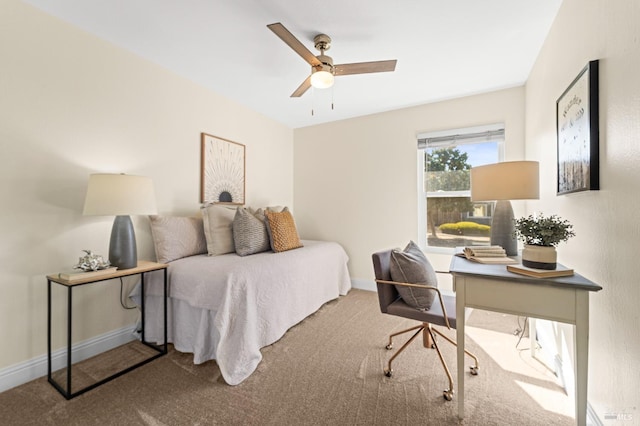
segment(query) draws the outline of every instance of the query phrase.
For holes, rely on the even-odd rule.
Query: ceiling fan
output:
[[[396,66],[397,60],[391,60],[367,62],[354,63],[334,65],[333,60],[330,56],[325,55],[325,51],[329,50],[331,43],[331,38],[324,34],[319,34],[314,37],[314,47],[320,51],[320,55],[316,56],[310,51],[290,32],[280,23],[274,23],[266,26],[272,31],[306,61],[310,64],[312,68],[311,73],[290,96],[293,97],[300,97],[312,86],[318,88],[327,88],[332,86],[334,81],[335,76],[394,71]]]

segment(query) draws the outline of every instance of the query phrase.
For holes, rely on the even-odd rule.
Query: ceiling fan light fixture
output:
[[[334,76],[332,68],[330,65],[323,64],[322,67],[314,68],[310,79],[311,85],[315,88],[319,89],[330,88],[334,83]]]
[[[302,96],[310,87],[319,88],[329,88],[333,86],[334,82],[334,76],[339,75],[339,76],[369,73],[388,72],[395,70],[397,60],[390,60],[342,64],[334,66],[333,59],[329,56],[325,55],[325,51],[329,50],[331,46],[331,38],[325,34],[319,34],[314,37],[314,47],[320,51],[320,55],[315,55],[310,51],[288,30],[281,23],[277,22],[272,24],[266,25],[269,29],[311,66],[311,75],[307,76],[290,96],[296,98]]]

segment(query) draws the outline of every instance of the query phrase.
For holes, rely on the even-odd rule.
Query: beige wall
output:
[[[640,336],[638,332],[640,291],[636,255],[640,234],[638,214],[640,210],[640,143],[640,79],[637,71],[640,67],[640,1],[577,0],[564,0],[556,19],[526,85],[526,145],[527,157],[541,161],[541,200],[531,207],[548,214],[556,213],[570,220],[574,225],[577,236],[559,247],[559,260],[604,287],[602,291],[590,297],[590,351],[588,400],[601,421],[606,413],[632,416],[633,425],[640,421],[640,393],[636,390],[640,379]],[[555,101],[588,62],[595,59],[600,59],[600,170],[601,190],[560,196],[555,195],[556,171]],[[565,327],[560,334],[568,336],[570,346],[571,335]]]
[[[295,203],[295,215],[302,237],[340,241],[350,254],[350,272],[355,279],[372,280],[370,256],[373,251],[402,244],[417,237],[416,133],[502,122],[507,128],[506,159],[529,159],[541,161],[541,200],[527,205],[527,209],[559,214],[573,222],[578,236],[560,247],[560,260],[606,288],[591,298],[591,325],[589,401],[601,420],[605,413],[628,413],[638,420],[640,369],[636,367],[640,348],[640,336],[636,330],[640,292],[633,257],[640,236],[638,187],[640,180],[639,109],[640,81],[635,70],[640,69],[640,5],[637,1],[565,0],[525,88],[514,88],[292,131],[149,63],[14,0],[4,0],[0,8],[0,196],[2,200],[0,227],[0,368],[32,359],[46,352],[46,299],[44,275],[73,263],[83,247],[106,253],[112,218],[82,217],[81,212],[88,175],[94,172],[125,172],[154,178],[160,214],[191,214],[198,210],[199,170],[199,132],[209,132],[247,145],[247,203],[254,205]],[[589,59],[601,59],[601,191],[555,196],[555,100]],[[76,298],[78,316],[86,315],[77,328],[77,341],[132,323],[136,315],[117,309],[118,283],[86,290]],[[153,257],[147,220],[135,217],[141,259]],[[56,309],[55,317],[60,320],[64,309]]]
[[[498,123],[504,123],[506,132],[505,156],[506,160],[518,160],[524,157],[524,87],[519,87],[488,93],[295,130],[294,157],[294,190],[296,222],[302,235],[307,238],[335,240],[342,244],[350,257],[350,271],[353,279],[373,281],[371,255],[374,251],[405,245],[411,239],[418,241],[418,220],[417,137],[418,133]],[[448,270],[449,256],[430,255],[437,268]]]
[[[113,217],[83,217],[81,213],[89,174],[96,172],[121,172],[150,176],[155,182],[159,214],[195,214],[199,207],[200,132],[210,133],[247,145],[247,205],[293,204],[293,131],[127,52],[113,46],[15,0],[3,0],[0,9],[0,197],[1,201],[0,244],[0,369],[46,354],[46,274],[74,264],[85,247],[106,255]],[[114,281],[107,285],[78,289],[74,295],[76,321],[75,340],[84,340],[134,322],[137,316],[118,307],[119,284]],[[154,258],[147,218],[134,218],[140,259]],[[64,300],[59,293],[54,300],[54,319],[64,319]],[[54,350],[62,345],[63,335],[54,339]]]

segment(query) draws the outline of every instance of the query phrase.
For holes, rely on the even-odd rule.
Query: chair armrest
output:
[[[433,290],[437,292],[438,297],[442,310],[444,319],[448,329],[451,329],[448,317],[442,296],[440,290],[436,287],[410,283],[399,282],[384,280],[379,280],[375,279],[376,283],[382,284],[393,285],[397,285],[407,287],[414,287],[422,289],[426,289]]]

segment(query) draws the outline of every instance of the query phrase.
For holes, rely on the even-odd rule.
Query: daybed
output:
[[[302,240],[300,248],[279,252],[267,251],[244,256],[233,253],[212,256],[205,254],[193,255],[169,261],[168,340],[180,352],[193,353],[195,365],[215,359],[226,382],[232,385],[239,384],[254,372],[262,358],[260,349],[279,340],[288,329],[316,311],[325,303],[347,293],[351,287],[347,266],[348,258],[343,248],[335,242]],[[162,273],[150,273],[147,278],[145,291],[146,313],[145,336],[146,340],[163,343]],[[158,242],[154,231],[156,249]]]

